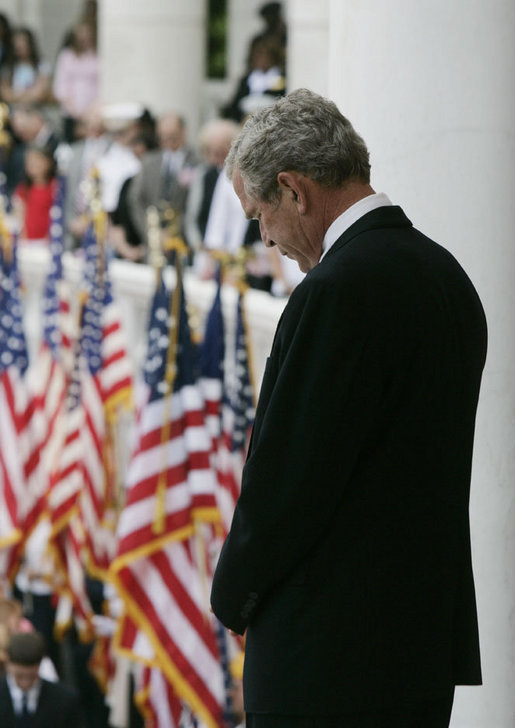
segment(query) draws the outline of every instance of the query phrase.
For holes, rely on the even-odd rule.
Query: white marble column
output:
[[[328,91],[329,67],[329,0],[290,0],[287,9],[288,41],[287,58],[287,82],[289,91],[302,87],[306,87],[325,96]]]
[[[20,17],[20,4],[19,0],[0,0],[0,12],[6,14],[12,26],[19,23]]]
[[[104,102],[141,102],[157,115],[167,111],[177,111],[185,116],[193,133],[199,124],[202,83],[205,75],[206,19],[206,0],[104,0],[99,4],[100,50],[101,54],[102,96]]]
[[[512,0],[494,0],[490,3],[470,3],[465,0],[434,0],[430,4],[405,0],[361,0],[330,0],[330,60],[329,93],[365,138],[371,151],[373,186],[401,204],[416,226],[452,250],[473,279],[484,303],[489,324],[489,352],[478,413],[471,499],[471,521],[484,676],[483,688],[458,688],[452,722],[452,728],[510,728],[515,725],[515,298],[515,99],[513,81],[515,70],[515,6]]]

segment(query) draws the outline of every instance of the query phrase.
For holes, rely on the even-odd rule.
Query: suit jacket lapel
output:
[[[11,696],[5,676],[0,682],[0,725],[4,726],[4,720],[5,722],[5,728],[15,728],[16,724],[14,709],[12,702]]]
[[[45,718],[47,711],[48,686],[45,680],[42,680],[41,688],[40,690],[38,702],[37,709],[34,715],[34,728],[38,728],[46,725]]]

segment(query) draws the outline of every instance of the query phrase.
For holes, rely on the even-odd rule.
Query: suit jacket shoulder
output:
[[[10,692],[5,675],[0,678],[0,725],[3,728],[16,728],[15,717]]]
[[[79,698],[77,691],[69,685],[59,682],[55,683],[43,680],[36,715],[38,724],[42,726],[51,726],[54,728],[83,728],[84,724]]]

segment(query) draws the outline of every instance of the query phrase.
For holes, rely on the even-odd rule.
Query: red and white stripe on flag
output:
[[[115,301],[111,300],[104,308],[102,318],[102,363],[101,378],[103,397],[109,416],[120,405],[127,406],[131,405],[133,381],[133,373],[125,336],[121,322],[119,308]]]
[[[129,468],[127,502],[118,524],[119,553],[112,566],[118,590],[125,604],[129,620],[139,631],[134,630],[135,640],[142,631],[154,650],[158,665],[178,696],[211,728],[221,726],[224,689],[216,642],[208,609],[209,573],[207,558],[199,565],[195,521],[218,521],[219,515],[215,500],[216,477],[210,465],[211,441],[204,422],[204,401],[197,386],[186,385],[172,395],[148,402],[141,412],[139,420],[139,441]],[[135,659],[143,659],[136,653],[136,644],[129,650]],[[204,555],[206,546],[202,542],[200,550]]]
[[[127,501],[118,525],[118,558],[130,559],[138,557],[140,551],[156,550],[160,542],[188,537],[193,531],[193,522],[197,520],[217,522],[219,518],[215,497],[216,479],[210,464],[210,440],[204,425],[203,402],[196,386],[184,386],[180,391],[164,398],[149,402],[142,410],[139,420],[139,442],[129,467],[127,482]],[[161,477],[166,485],[163,503],[159,503],[156,493]],[[162,515],[163,521],[160,534],[156,532],[156,524]],[[164,427],[168,420],[170,426],[164,440]]]
[[[2,576],[7,576],[9,555],[6,550],[20,540],[22,534],[18,524],[18,499],[24,495],[24,475],[18,455],[17,444],[18,435],[17,428],[16,402],[18,398],[16,392],[20,384],[17,372],[6,369],[0,375],[0,525],[0,548],[3,556],[2,571]]]
[[[1,471],[0,478],[1,487],[0,498],[6,505],[6,511],[0,520],[0,545],[11,545],[7,557],[4,553],[4,575],[12,579],[19,563],[24,544],[36,521],[36,515],[42,507],[39,464],[32,408],[27,393],[26,380],[15,366],[3,370],[0,376],[0,441],[1,445],[0,466]]]
[[[193,553],[193,543],[189,540],[168,543],[159,550],[122,568],[118,574],[121,585],[120,592],[132,621],[145,633],[154,650],[157,663],[177,694],[209,728],[222,726],[222,706],[224,702],[224,687],[217,646],[210,616],[206,614],[204,588]],[[133,651],[139,647],[141,660],[144,644],[137,645],[139,634],[135,632]],[[139,658],[134,651],[132,657]]]
[[[81,436],[84,450],[83,473],[85,486],[80,499],[81,515],[86,535],[86,548],[89,555],[88,569],[101,578],[105,577],[116,551],[117,489],[120,478],[121,460],[118,456],[120,446],[118,442],[117,421],[119,408],[131,406],[133,381],[132,367],[117,305],[109,295],[102,311],[102,366],[94,376],[87,368],[81,380],[81,399],[85,415]]]
[[[145,728],[179,728],[182,709],[181,703],[175,694],[172,687],[163,674],[158,668],[138,664],[135,674],[135,702],[143,716],[145,720]]]
[[[93,610],[87,593],[82,553],[84,546],[84,531],[78,514],[73,511],[66,525],[50,539],[49,545],[53,555],[55,567],[55,581],[56,591],[59,595],[59,600],[55,623],[55,630],[58,635],[64,635],[73,622],[82,640],[89,641],[94,637],[93,620]]]
[[[89,568],[100,575],[107,570],[116,551],[114,512],[114,495],[112,491],[112,479],[107,468],[108,446],[107,437],[108,431],[100,375],[93,376],[87,370],[81,380],[81,400],[84,411],[84,420],[81,434],[83,451],[82,471],[84,482],[80,500],[80,512],[85,531],[86,546],[89,556]]]

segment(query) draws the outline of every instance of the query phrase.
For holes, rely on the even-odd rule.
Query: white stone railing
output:
[[[110,275],[113,285],[113,293],[120,306],[122,322],[126,333],[129,351],[137,373],[141,368],[145,355],[147,337],[146,330],[149,308],[155,285],[155,273],[151,267],[122,260],[113,260],[110,265]],[[32,244],[19,247],[19,264],[24,292],[24,320],[31,362],[36,355],[41,334],[41,298],[50,258],[48,247]],[[277,322],[286,303],[285,299],[274,298],[267,293],[250,289],[245,296],[245,309],[251,340],[251,350],[256,386],[260,383]],[[186,270],[184,284],[188,304],[196,310],[202,333],[204,320],[211,306],[216,289],[215,282],[200,280],[190,272]],[[232,346],[237,297],[236,288],[225,284],[222,289],[222,302],[226,327],[226,349]],[[71,253],[65,253],[63,260],[64,275],[76,291],[80,287],[82,264],[81,258]],[[173,280],[174,274],[172,269],[167,269],[166,273]]]

